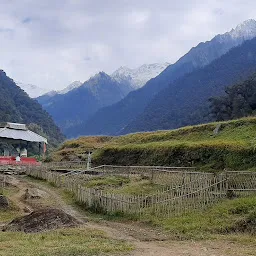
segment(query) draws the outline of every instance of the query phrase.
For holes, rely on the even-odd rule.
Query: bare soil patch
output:
[[[20,217],[17,218],[12,221],[3,228],[3,231],[21,231],[27,233],[43,232],[44,231],[68,227],[76,227],[78,226],[82,223],[76,219],[62,210],[58,209],[43,209],[41,210],[35,211],[26,216]]]

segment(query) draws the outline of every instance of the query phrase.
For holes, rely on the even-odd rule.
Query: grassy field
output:
[[[52,159],[56,161],[86,159],[85,151],[93,150],[93,164],[96,165],[108,164],[113,165],[146,165],[179,166],[194,166],[204,170],[210,171],[223,170],[224,168],[237,169],[249,169],[254,170],[254,163],[256,160],[255,148],[256,150],[256,118],[251,117],[237,120],[216,123],[212,123],[194,126],[190,126],[174,130],[151,132],[138,133],[115,137],[82,137],[78,139],[65,142],[52,156]],[[219,132],[215,135],[214,130],[220,124]]]
[[[104,177],[97,177],[85,183],[85,187],[99,189],[108,192],[119,194],[130,195],[135,195],[133,196],[145,194],[149,195],[154,193],[161,189],[163,189],[164,186],[163,186],[156,184],[151,183],[149,179],[144,179],[146,178],[138,176],[127,178],[129,177],[115,176],[108,176]]]
[[[145,219],[140,220],[151,225],[161,227],[174,237],[176,239],[210,239],[222,235],[228,237],[232,236],[243,239],[247,239],[256,242],[256,195],[252,195],[248,197],[238,197],[234,199],[226,199],[204,210],[196,210],[178,217],[165,218],[155,217],[152,215],[146,215]],[[118,176],[110,176],[106,177],[98,177],[88,182],[88,183],[84,186],[118,194],[133,195],[138,195],[145,194],[150,195],[163,188],[163,186],[151,183],[150,180],[144,179],[138,176],[130,178]],[[115,219],[115,215],[109,214],[112,216],[103,216],[103,218],[110,218]],[[121,219],[126,219],[125,214]],[[116,215],[117,219],[119,219],[120,215]]]
[[[176,217],[168,219],[153,219],[151,220],[153,224],[162,226],[166,230],[178,237],[187,239],[192,238],[202,239],[208,238],[214,235],[251,235],[251,237],[256,243],[256,196],[252,196],[245,198],[239,198],[231,200],[227,199],[203,211],[198,211],[190,213],[180,217]]]
[[[182,128],[175,130],[132,134],[114,138],[101,148],[95,151],[93,160],[96,165],[104,164],[121,165],[152,165],[175,166],[194,166],[206,170],[223,170],[223,168],[238,169],[246,169],[253,168],[256,160],[255,147],[256,149],[256,118],[244,118],[242,119],[218,123],[212,123]],[[214,134],[214,129],[221,124],[218,134]]]
[[[47,255],[56,256],[70,256],[74,255],[78,256],[87,255],[85,256],[102,255],[114,255],[122,252],[126,252],[132,249],[130,245],[122,241],[108,238],[104,232],[87,228],[78,228],[74,229],[65,229],[42,233],[34,234],[27,234],[19,232],[4,232],[0,233],[0,255],[5,256],[49,256]]]
[[[225,239],[231,241],[252,244],[256,244],[256,195],[248,197],[231,199],[226,199],[204,210],[197,210],[178,217],[162,218],[158,218],[148,215],[146,219],[142,219],[139,221],[154,228],[156,227],[163,229],[168,235],[174,239],[183,240],[188,240],[192,239],[197,240]],[[155,188],[148,184],[144,187],[135,182],[131,182],[123,185],[123,187],[116,187],[111,190],[117,193],[132,194],[137,195],[146,191],[150,194],[155,192]],[[127,216],[110,214],[111,215],[90,213],[86,214],[93,220],[102,219],[114,221],[122,221],[127,222],[129,218]],[[67,201],[72,202],[72,196],[69,192],[68,194],[63,195]],[[110,190],[110,182],[105,189]],[[97,188],[98,186],[95,182],[93,187]],[[80,206],[83,211],[83,206]]]

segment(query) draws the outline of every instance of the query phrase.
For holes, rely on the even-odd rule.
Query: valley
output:
[[[87,212],[81,207],[75,204],[72,195],[59,188],[54,187],[42,181],[24,177],[13,177],[12,187],[7,187],[5,191],[13,204],[12,209],[12,216],[4,220],[6,222],[17,216],[23,215],[23,205],[20,209],[20,201],[33,211],[43,207],[52,207],[61,209],[85,223],[78,228],[64,229],[53,231],[48,231],[43,233],[33,234],[33,238],[30,234],[10,233],[2,233],[1,238],[0,247],[5,249],[2,255],[32,255],[36,252],[42,255],[46,253],[53,255],[70,255],[70,253],[77,255],[129,255],[133,256],[142,255],[159,255],[178,256],[189,255],[193,256],[200,255],[209,256],[214,254],[226,256],[231,255],[253,255],[255,248],[255,239],[245,234],[233,234],[227,235],[223,234],[215,235],[211,238],[208,236],[194,240],[191,228],[195,229],[196,224],[199,220],[195,214],[173,219],[171,222],[166,220],[164,225],[169,228],[164,230],[150,225],[118,218],[107,218],[101,215],[94,214]],[[22,200],[22,196],[28,187],[30,190],[35,189],[39,191],[43,194],[43,198],[31,199],[26,201]],[[249,205],[250,200],[237,200],[227,206],[230,212],[243,205]],[[213,219],[219,216],[224,209],[221,204],[210,210]],[[189,240],[185,240],[179,236],[177,232],[184,232],[184,235],[192,236]],[[30,241],[34,241],[36,247],[31,246]],[[3,213],[1,213],[1,223],[3,224]],[[14,241],[19,237],[19,245]],[[187,222],[185,231],[183,224]],[[181,222],[184,230],[181,230]],[[215,228],[213,224],[213,233]],[[191,222],[189,225],[188,218]]]
[[[226,3],[210,1],[183,2],[161,1],[114,1],[37,1],[5,1],[0,4],[0,38],[1,42],[0,101],[0,256],[151,256],[256,256],[256,19],[256,5],[253,1]]]

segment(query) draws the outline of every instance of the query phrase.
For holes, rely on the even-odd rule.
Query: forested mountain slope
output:
[[[123,132],[128,133],[138,131],[149,131],[161,129],[170,129],[209,121],[208,112],[208,100],[212,97],[224,94],[226,87],[238,82],[241,82],[256,72],[256,37],[254,39],[247,41],[242,45],[231,50],[226,54],[205,67],[189,74],[173,83],[167,88],[159,93],[150,103],[142,114],[133,122],[126,127]]]
[[[255,116],[256,112],[256,73],[247,80],[241,83],[228,87],[225,91],[225,95],[219,97],[215,97],[210,99],[211,114],[216,121],[221,121],[234,119],[249,116]]]
[[[32,99],[21,89],[15,83],[11,78],[9,78],[3,70],[0,70],[0,122],[15,122],[29,124],[37,124],[43,129],[43,133],[47,135],[49,139],[49,143],[55,146],[64,140],[64,137],[48,113],[42,109],[41,105],[37,101]],[[36,125],[31,125],[34,127]]]

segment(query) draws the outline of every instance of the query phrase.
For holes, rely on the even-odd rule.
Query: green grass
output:
[[[242,170],[253,168],[256,161],[256,156],[255,152],[256,146],[256,118],[243,118],[243,119],[221,122],[221,127],[219,133],[215,136],[213,131],[216,127],[218,123],[212,123],[201,125],[186,127],[174,130],[131,134],[114,138],[101,148],[94,152],[93,161],[95,165],[105,164],[120,165],[152,165],[175,166],[193,166],[203,170],[211,171],[222,170],[226,168]]]
[[[66,141],[57,151],[52,154],[52,158],[56,161],[71,160],[85,160],[86,156],[85,152],[89,150],[93,150],[93,164],[96,165],[108,164],[113,165],[141,165],[184,166],[191,166],[196,167],[204,171],[220,171],[226,168],[241,170],[252,168],[255,161],[256,163],[256,154],[254,153],[256,149],[256,117],[249,117],[235,120],[217,123],[217,122],[193,126],[189,126],[173,130],[138,133],[115,137],[94,136],[92,137],[83,137],[73,140]],[[219,132],[216,136],[213,131],[218,124],[222,124]]]
[[[129,183],[130,182],[129,178],[124,177],[120,176],[109,176],[105,177],[97,177],[93,179],[88,181],[85,185],[86,187],[91,188],[101,189],[103,190],[107,188],[109,188],[123,186],[123,184]]]
[[[4,223],[9,222],[15,218],[22,215],[22,214],[19,210],[19,209],[12,205],[11,204],[10,208],[6,209],[1,209],[0,212],[0,223]]]
[[[15,205],[14,204],[13,202],[9,200],[10,197],[18,192],[18,189],[14,187],[5,187],[3,191],[3,195],[7,197],[9,201],[9,207],[6,209],[0,209],[0,223],[5,223],[10,221],[17,217],[22,215],[22,213],[19,208]]]
[[[256,234],[256,195],[251,197],[243,198],[239,198],[232,200],[226,200],[211,207],[203,211],[198,211],[187,214],[183,216],[166,219],[156,219],[152,218],[152,223],[161,226],[175,236],[181,238],[199,238],[197,239],[208,238],[217,234],[236,234],[236,232],[241,233],[252,233]],[[247,229],[243,229],[243,227],[246,223],[248,224]],[[251,220],[254,221],[254,226],[248,222]]]
[[[37,234],[27,234],[19,232],[7,233],[4,232],[0,233],[0,255],[7,256],[49,256],[47,255],[56,256],[78,256],[109,255],[113,255],[123,253],[132,250],[132,246],[123,241],[108,238],[104,232],[87,228],[78,228],[76,229],[65,229]]]
[[[192,142],[224,141],[228,142],[253,143],[256,145],[255,134],[256,118],[251,117],[249,118],[244,118],[236,120],[221,122],[210,123],[201,125],[191,126],[184,127],[179,129],[153,132],[138,133],[117,137],[112,139],[111,143],[116,145],[139,144],[143,144],[153,142],[160,142],[167,141],[176,143],[181,142],[187,142],[194,143]],[[216,128],[217,124],[221,124],[220,133],[214,136],[213,130]]]
[[[110,192],[120,194],[137,196],[138,195],[148,195],[156,193],[159,190],[163,188],[163,186],[155,184],[153,184],[148,180],[135,180],[131,182],[127,184],[126,184],[121,187],[109,190]]]
[[[99,177],[93,178],[95,179],[90,180],[84,184],[85,187],[98,189],[102,190],[106,192],[120,194],[129,195],[133,195],[152,194],[163,188],[163,186],[162,185],[152,184],[149,180],[145,178],[140,176],[136,176],[130,177],[131,178],[121,176],[113,175],[114,176]]]

